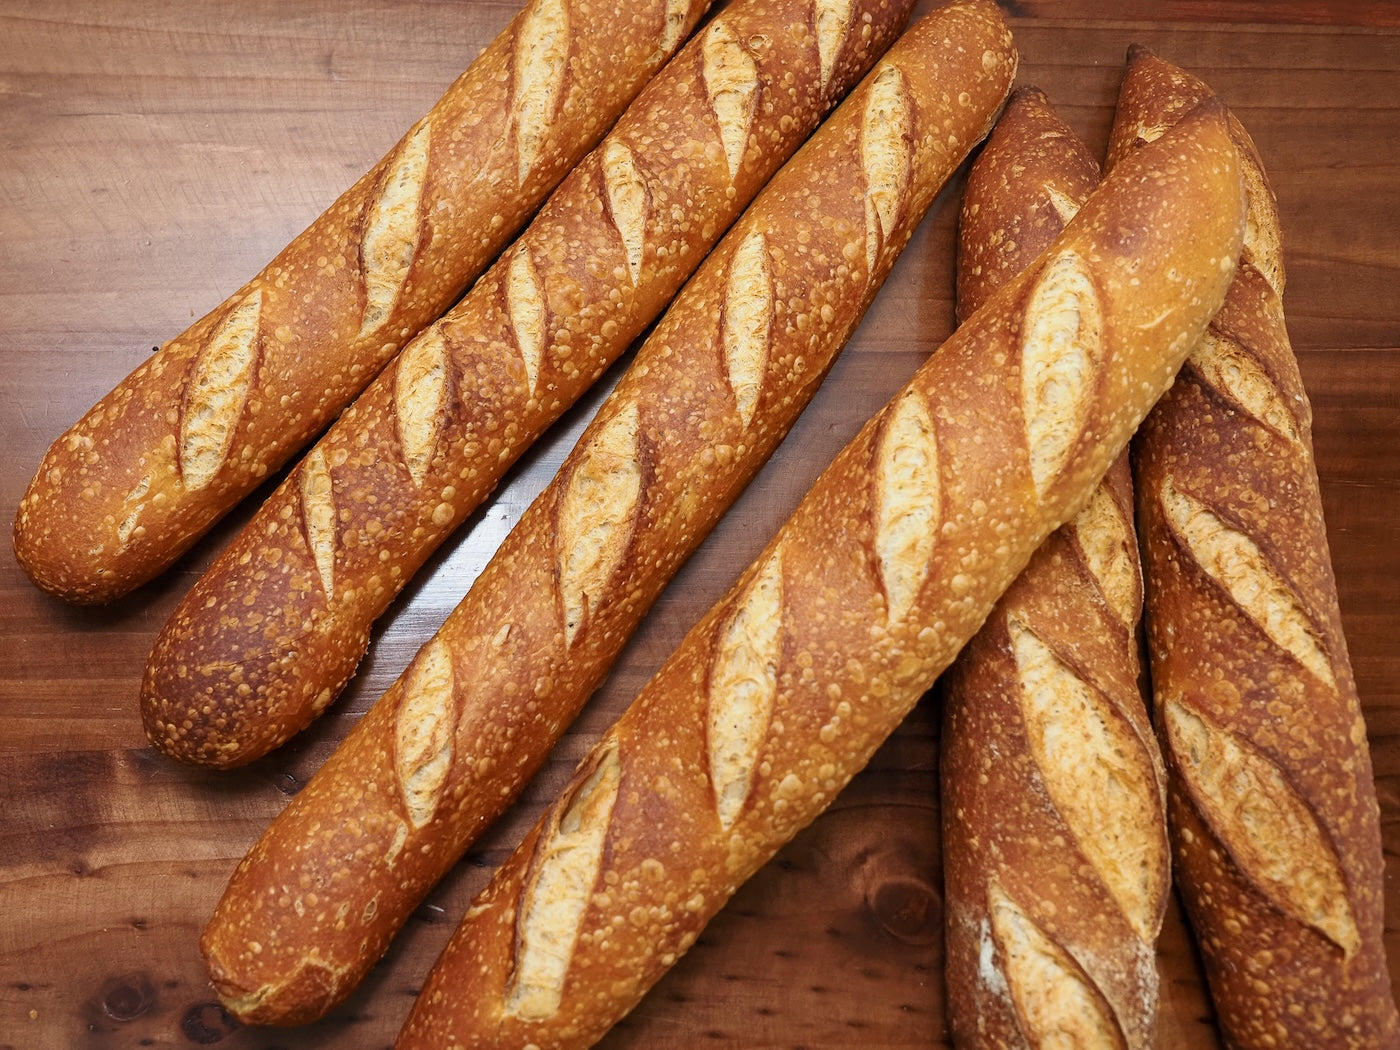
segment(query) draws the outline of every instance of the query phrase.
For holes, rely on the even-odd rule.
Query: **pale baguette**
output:
[[[405,343],[452,304],[504,246],[550,191],[603,134],[704,13],[708,0],[532,0],[400,142],[259,273],[225,302],[147,359],[52,445],[20,503],[12,536],[19,563],[38,586],[66,600],[85,603],[107,602],[158,575],[230,509],[294,455],[353,399]]]
[[[748,202],[897,35],[909,15],[910,0],[852,3],[835,0],[750,0],[710,23],[631,106],[605,141],[572,173],[521,237],[448,314],[415,339],[322,439],[184,599],[156,640],[143,680],[140,701],[147,733],[156,747],[179,759],[224,767],[247,763],[281,744],[316,718],[343,688],[367,649],[372,625],[423,563],[488,495],[513,461],[619,357],[658,315]]]
[[[1106,182],[1047,253],[964,324],[834,461],[760,557],[691,632],[581,765],[574,779],[476,900],[436,964],[396,1045],[402,1050],[430,1047],[579,1047],[593,1044],[687,949],[736,888],[833,799],[969,639],[1042,540],[1080,509],[1219,305],[1237,257],[1243,224],[1243,197],[1235,155],[1220,109],[1207,108]]]
[[[1080,513],[1047,540],[940,682],[944,716],[940,759],[948,1009],[954,1044],[959,1047],[1072,1045],[1083,1050],[1145,1050],[1153,1046],[1159,986],[1154,947],[1165,911],[1170,883],[1163,766],[1140,689],[1137,638],[1143,599],[1126,450]],[[1098,182],[1098,167],[1086,146],[1035,89],[1021,89],[1012,99],[968,177],[959,227],[958,310],[964,317],[1047,247]]]
[[[1311,443],[1311,412],[1289,341],[1281,304],[1284,276],[1276,205],[1254,145],[1239,122],[1231,118],[1249,193],[1249,224],[1240,267],[1222,311],[1135,442],[1139,521],[1143,536],[1155,719],[1170,773],[1169,815],[1177,877],[1202,953],[1222,1032],[1229,1047],[1375,1048],[1400,1046],[1400,1031],[1384,951],[1383,862],[1376,795],[1366,733],[1342,629]],[[1132,51],[1110,142],[1110,157],[1123,164],[1138,146],[1159,136],[1210,91],[1201,81],[1141,49]]]
[[[1009,89],[1016,63],[1008,31],[991,0],[959,0],[920,21],[750,207],[666,313],[554,479],[527,511],[445,624],[263,836],[235,872],[200,942],[224,1005],[245,1021],[282,1023],[318,1017],[353,989],[422,899],[485,827],[510,805],[604,675],[662,588],[770,454],[815,391],[938,190],[986,130]],[[756,32],[741,0],[719,17]],[[807,0],[770,5],[764,17],[789,19]],[[890,17],[856,3],[855,20]]]

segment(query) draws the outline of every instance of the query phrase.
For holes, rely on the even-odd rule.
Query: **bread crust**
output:
[[[1082,1046],[1151,1048],[1159,984],[1153,945],[1167,905],[1169,874],[1164,773],[1140,688],[1137,632],[1143,599],[1126,450],[1080,514],[1047,539],[940,682],[944,714],[941,761],[947,988],[954,1045],[1035,1048],[1055,1033]],[[1093,156],[1037,89],[1018,89],[968,177],[959,230],[958,314],[965,317],[1053,241],[1099,180]],[[1006,928],[1005,917],[1033,932],[1030,947]]]
[[[1364,724],[1343,634],[1311,442],[1309,405],[1288,337],[1281,301],[1283,272],[1276,208],[1259,156],[1243,127],[1232,117],[1231,129],[1248,176],[1250,226],[1237,274],[1220,314],[1134,442],[1134,463],[1147,588],[1147,618],[1156,723],[1169,773],[1169,815],[1177,879],[1200,948],[1221,1027],[1229,1046],[1389,1047],[1400,1045],[1400,1032],[1383,947],[1383,871],[1377,802]],[[1202,81],[1137,47],[1131,53],[1110,143],[1110,157],[1123,159],[1211,92]]]
[[[705,1],[532,0],[389,152],[240,290],[143,362],[50,447],[19,505],[12,536],[18,561],[37,586],[76,604],[110,602],[162,572],[222,516],[299,451],[361,391],[405,343],[452,304],[506,244],[552,189],[598,140],[704,13]]]
[[[763,0],[713,20],[624,114],[605,142],[572,172],[521,237],[450,312],[414,340],[314,447],[326,469],[327,510],[336,525],[317,536],[308,529],[307,462],[299,466],[184,598],[154,643],[140,690],[143,722],[154,745],[176,759],[225,768],[248,763],[280,745],[315,719],[342,690],[367,649],[373,624],[434,551],[485,500],[513,462],[643,334],[746,205],[896,35],[908,16],[908,0],[863,3],[841,38],[819,37],[815,14],[825,3]],[[834,49],[826,76],[817,57],[822,47]],[[739,166],[731,172],[730,146],[743,145]]]
[[[246,1020],[265,1022],[316,1016],[353,988],[431,887],[520,792],[603,677],[663,587],[758,470],[812,396],[936,193],[987,128],[1009,89],[1016,62],[1009,35],[993,3],[962,0],[937,13],[910,46],[900,45],[770,184],[711,255],[653,331],[556,476],[522,516],[463,601],[238,867],[201,941],[216,985],[229,1008]],[[902,84],[899,102],[911,116],[908,164],[871,164],[869,128],[891,82]],[[868,221],[865,186],[875,172],[907,169],[873,272],[865,268]],[[338,975],[334,990],[302,997],[297,974],[312,967]],[[317,885],[315,904],[268,894],[269,886]],[[719,18],[745,35],[758,30],[738,3]],[[517,994],[523,1009],[545,997],[532,975]],[[852,6],[855,25],[878,7]],[[370,917],[338,928],[335,914]],[[532,879],[547,888],[555,878],[546,871]],[[524,969],[538,973],[538,953]]]
[[[1042,540],[1079,510],[1218,307],[1240,248],[1244,201],[1234,152],[1218,107],[1207,107],[1153,151],[1138,156],[1089,201],[1043,262],[1013,281],[940,349],[840,455],[729,594],[699,622],[598,745],[617,762],[617,795],[605,821],[597,876],[577,890],[585,904],[575,929],[523,921],[538,911],[525,876],[555,845],[548,813],[481,893],[439,959],[396,1044],[402,1050],[431,1046],[586,1047],[612,1026],[692,943],[734,890],[831,801],[970,638]],[[1074,260],[1092,282],[1104,321],[1096,372],[1083,395],[1084,430],[1073,457],[1049,480],[1032,476],[1021,387],[1022,334],[1043,318],[1025,316],[1061,260]],[[709,716],[726,681],[728,625],[743,615],[763,623],[779,618],[757,655],[772,684],[742,806],[733,820],[720,819]],[[558,1008],[546,1016],[523,1016],[508,1009],[519,943],[542,937],[569,944]],[[934,544],[902,559],[897,530],[883,530],[892,501],[908,514],[922,508]],[[890,580],[907,571],[917,576],[908,605],[892,605]],[[938,485],[915,484],[921,462],[932,463]],[[569,804],[579,778],[555,807]]]

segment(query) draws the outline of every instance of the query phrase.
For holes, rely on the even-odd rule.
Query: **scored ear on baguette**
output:
[[[1169,866],[1162,764],[1139,685],[1138,637],[1142,589],[1133,525],[1131,477],[1125,450],[1080,513],[1044,543],[940,682],[943,706],[940,762],[948,1009],[955,1046],[1036,1046],[1073,1034],[1075,1047],[1108,1049],[1152,1047],[1159,993],[1154,947],[1168,898]],[[1002,282],[1032,262],[1071,218],[1098,182],[1097,164],[1039,90],[1019,89],[969,174],[959,229],[958,313],[969,316]]]
[[[1148,639],[1158,731],[1169,774],[1169,812],[1176,877],[1201,952],[1222,1032],[1231,1047],[1400,1047],[1400,1028],[1384,948],[1384,871],[1377,799],[1364,722],[1344,638],[1311,443],[1311,411],[1289,340],[1281,300],[1284,278],[1276,204],[1256,148],[1233,114],[1229,122],[1248,192],[1248,221],[1239,268],[1220,312],[1133,444],[1146,582]],[[1110,162],[1124,164],[1212,93],[1199,79],[1140,48],[1132,49],[1110,140]]]
[[[228,300],[151,355],[51,446],[19,504],[12,535],[17,559],[36,585],[66,601],[109,602],[156,576],[326,426],[412,337],[453,303],[611,124],[703,15],[708,0],[531,0],[389,153]]]
[[[739,885],[828,805],[970,638],[1043,539],[1079,511],[1220,305],[1240,248],[1245,203],[1236,156],[1220,105],[1206,104],[1159,143],[1126,162],[1092,197],[1051,248],[964,324],[840,454],[752,566],[695,627],[603,738],[565,791],[478,897],[437,963],[398,1040],[400,1050],[439,1046],[587,1047],[601,1037],[690,946]],[[1040,380],[1058,344],[1069,344],[1083,368],[1063,377],[1072,396],[1066,405]],[[1033,456],[1030,447],[1046,411],[1074,423]],[[907,520],[911,514],[927,519],[927,543],[880,524]],[[578,856],[561,851],[567,815],[585,813],[577,830]],[[728,645],[735,620],[745,620],[761,648]],[[740,741],[712,730],[715,712],[727,709]],[[521,970],[538,949],[554,959],[548,968]]]
[[[658,323],[553,480],[522,516],[457,608],[238,866],[200,942],[224,1005],[246,1022],[309,1021],[350,992],[431,888],[524,787],[602,678],[671,576],[703,539],[786,433],[864,313],[940,187],[986,130],[1015,77],[1016,54],[996,5],[985,0],[959,0],[937,10],[910,30],[744,213]],[[715,20],[744,38],[789,24],[808,9],[808,0],[755,4],[738,0]],[[611,760],[600,760],[583,800],[560,824],[571,830],[605,797]],[[517,992],[521,1009],[538,1009],[544,956],[533,951]],[[880,1],[852,4],[850,25],[899,16]],[[279,886],[316,886],[314,901],[305,892],[270,893]],[[727,797],[737,799],[738,776],[721,778]],[[558,851],[582,841],[568,829]],[[866,204],[879,191],[884,218]],[[892,123],[910,134],[888,135]]]

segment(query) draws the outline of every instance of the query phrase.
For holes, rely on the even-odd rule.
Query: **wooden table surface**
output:
[[[105,609],[72,609],[35,591],[8,553],[0,556],[0,1047],[388,1047],[456,919],[606,725],[766,540],[828,460],[951,330],[952,246],[959,177],[939,199],[853,341],[784,447],[660,600],[610,678],[526,796],[432,895],[360,991],[325,1021],[296,1031],[241,1028],[218,1009],[195,948],[198,935],[237,860],[440,623],[570,446],[602,395],[590,396],[522,460],[493,499],[394,604],[355,683],[319,724],[281,751],[231,775],[181,768],[147,748],[134,702],[146,653],[173,606],[250,511],[242,507],[161,579]],[[391,145],[514,14],[515,0],[3,0],[0,18],[0,510],[8,521],[45,447],[151,350],[229,295]],[[1020,83],[1039,83],[1096,149],[1104,145],[1126,47],[1137,40],[1208,79],[1254,134],[1279,196],[1285,235],[1290,329],[1316,413],[1316,446],[1344,619],[1368,723],[1389,864],[1387,945],[1400,976],[1396,859],[1400,835],[1400,234],[1400,9],[1385,2],[1003,0],[1022,54]],[[606,1040],[607,1047],[884,1047],[944,1045],[935,701],[930,695],[828,811],[740,892],[692,951]],[[1162,940],[1162,1047],[1213,1046],[1213,1021],[1189,935],[1174,910]]]

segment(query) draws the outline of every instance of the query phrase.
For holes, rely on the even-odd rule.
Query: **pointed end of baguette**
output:
[[[1145,45],[1138,42],[1135,42],[1129,45],[1126,56],[1126,64],[1130,67],[1142,61],[1156,60],[1158,57],[1154,51]]]

